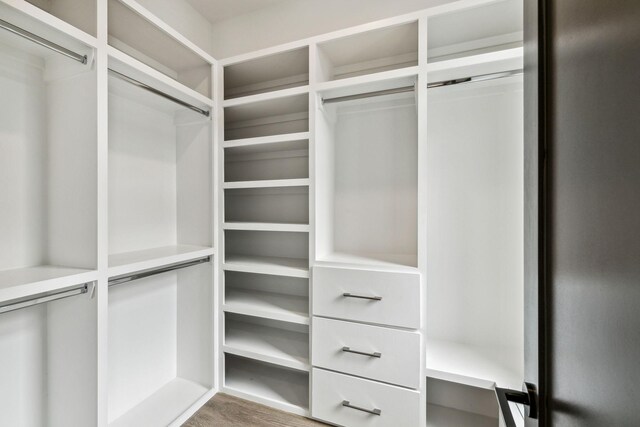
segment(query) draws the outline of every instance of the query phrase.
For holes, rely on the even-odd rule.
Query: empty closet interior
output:
[[[498,426],[495,386],[519,389],[523,378],[523,9],[519,0],[466,0],[218,61],[135,0],[0,0],[0,94],[0,109],[0,426],[180,426],[218,391],[336,425],[417,426]]]

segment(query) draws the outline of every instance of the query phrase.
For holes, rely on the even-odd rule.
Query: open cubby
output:
[[[2,139],[0,146],[0,236],[0,288],[8,288],[30,282],[77,274],[97,267],[97,97],[97,80],[95,68],[48,50],[7,31],[0,30],[0,92],[5,100],[0,107],[0,132]],[[59,34],[55,42],[84,55],[92,56],[91,49]],[[40,34],[41,27],[27,27],[30,32]]]
[[[290,179],[309,178],[309,158],[308,139],[298,141],[289,141],[271,144],[262,144],[250,146],[230,147],[225,149],[225,182],[246,181]]]
[[[256,400],[298,413],[307,413],[309,405],[309,373],[298,371],[229,354],[225,354],[225,388],[242,396],[246,396]]]
[[[224,68],[224,98],[229,99],[252,95],[301,86],[308,85],[309,81],[309,48],[305,47],[258,58],[230,65]]]
[[[523,46],[523,2],[519,0],[502,0],[435,16],[429,18],[427,31],[428,61],[435,62],[519,47]]]
[[[418,22],[412,22],[369,31],[321,43],[318,46],[318,78],[320,82],[331,81],[409,67],[418,65]]]
[[[108,416],[110,426],[168,425],[213,387],[213,362],[212,263],[206,263],[110,287],[108,313],[109,317],[108,338],[109,383]]]
[[[58,18],[95,37],[97,36],[97,0],[26,0],[26,1]]]
[[[490,81],[432,89],[428,100],[427,191],[429,199],[427,206],[427,226],[429,230],[427,268],[427,368],[443,378],[450,376],[498,382],[502,387],[517,387],[523,376],[524,345],[523,330],[523,199],[523,98],[522,75]],[[460,125],[459,117],[465,117],[464,126]]]
[[[212,98],[211,64],[201,56],[156,25],[129,6],[135,4],[135,0],[108,0],[108,37],[109,45],[123,52],[208,98]]]
[[[131,261],[144,259],[144,251],[160,255],[157,248],[169,248],[168,253],[181,246],[189,246],[194,251],[212,246],[211,214],[212,185],[211,180],[211,122],[202,116],[179,105],[147,92],[115,77],[109,78],[109,243],[110,267]]]
[[[241,356],[303,371],[309,371],[309,329],[307,325],[296,324],[269,319],[227,313],[225,317],[225,326],[224,351]]]
[[[309,131],[308,107],[309,108],[308,94],[303,94],[226,107],[224,111],[224,118],[225,122],[224,133],[226,141],[249,138],[253,138],[284,134],[296,133]]]
[[[309,324],[309,290],[308,279],[227,271],[225,275],[225,293],[223,307],[226,312],[230,312],[303,324]]]
[[[225,189],[225,222],[250,222],[273,223],[309,224],[309,188],[305,187],[286,187],[243,189]]]
[[[317,260],[349,259],[358,263],[392,263],[413,267],[417,266],[417,218],[418,122],[414,93],[407,93],[325,105],[317,111],[317,177],[316,182]]]
[[[43,426],[93,426],[97,417],[97,374],[96,299],[92,299],[86,293],[75,296],[0,314],[0,378],[2,378],[0,390],[0,426],[38,427]],[[45,298],[47,294],[37,295]]]
[[[308,265],[308,250],[309,238],[308,233],[284,232],[262,231],[233,231],[227,230],[225,233],[225,258],[226,262],[237,260],[252,260],[256,262],[262,262],[265,260],[281,260],[282,263],[299,266],[304,265]]]

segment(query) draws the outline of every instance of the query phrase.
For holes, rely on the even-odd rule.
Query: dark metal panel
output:
[[[549,374],[548,400],[550,421],[552,426],[640,426],[640,413],[635,392],[640,379],[640,0],[548,0],[548,60],[547,138],[548,192],[547,266],[549,346],[548,350]]]

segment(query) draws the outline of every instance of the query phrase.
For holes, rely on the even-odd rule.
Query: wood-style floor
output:
[[[322,427],[327,425],[300,416],[294,415],[242,399],[219,393],[185,423],[183,427]]]

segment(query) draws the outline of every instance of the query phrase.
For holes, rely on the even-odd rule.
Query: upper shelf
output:
[[[2,0],[2,1],[22,10],[33,16],[37,16],[46,21],[53,23],[58,19],[94,37],[97,37],[97,9],[95,0],[74,0],[71,8],[67,0],[26,0],[26,2],[21,0]],[[59,25],[55,24],[56,28]]]
[[[203,110],[210,111],[214,105],[213,101],[200,93],[195,91],[121,51],[109,46],[108,51],[109,68],[165,94]],[[170,101],[163,97],[139,89],[134,91],[131,85],[119,79],[113,78],[110,82],[109,90],[113,93],[126,97],[135,96],[136,101],[151,104],[162,111],[175,112],[187,110],[184,106]]]
[[[514,48],[522,46],[523,34],[523,2],[519,0],[501,0],[440,15],[436,15],[429,18],[427,31],[428,61],[430,63]]]
[[[309,52],[308,47],[304,47],[225,66],[224,71],[224,100],[276,91],[301,86],[309,85]]]
[[[18,31],[22,30],[41,38],[47,43],[52,43],[71,52],[79,57],[86,56],[86,64],[74,60],[39,43],[35,42],[4,28],[0,28],[0,47],[4,45],[16,48],[22,53],[26,53],[34,58],[40,58],[43,67],[46,61],[54,60],[66,67],[77,67],[72,73],[76,73],[92,69],[88,64],[93,64],[94,50],[97,45],[97,40],[93,37],[33,6],[22,1],[18,2],[11,2],[7,6],[8,0],[0,0],[0,18],[11,26],[17,27]]]
[[[342,38],[323,42],[318,45],[318,75],[319,81],[323,82],[336,80],[414,66],[418,66],[418,22],[409,22],[390,27],[373,30]]]
[[[216,61],[165,23],[152,14],[133,0],[108,0],[108,24],[109,45],[131,56],[189,88],[208,98],[212,98],[212,70],[211,65]]]
[[[457,58],[428,64],[427,69],[428,70],[427,77],[428,83],[436,82],[489,74],[523,69],[523,47],[517,47],[508,49]]]

